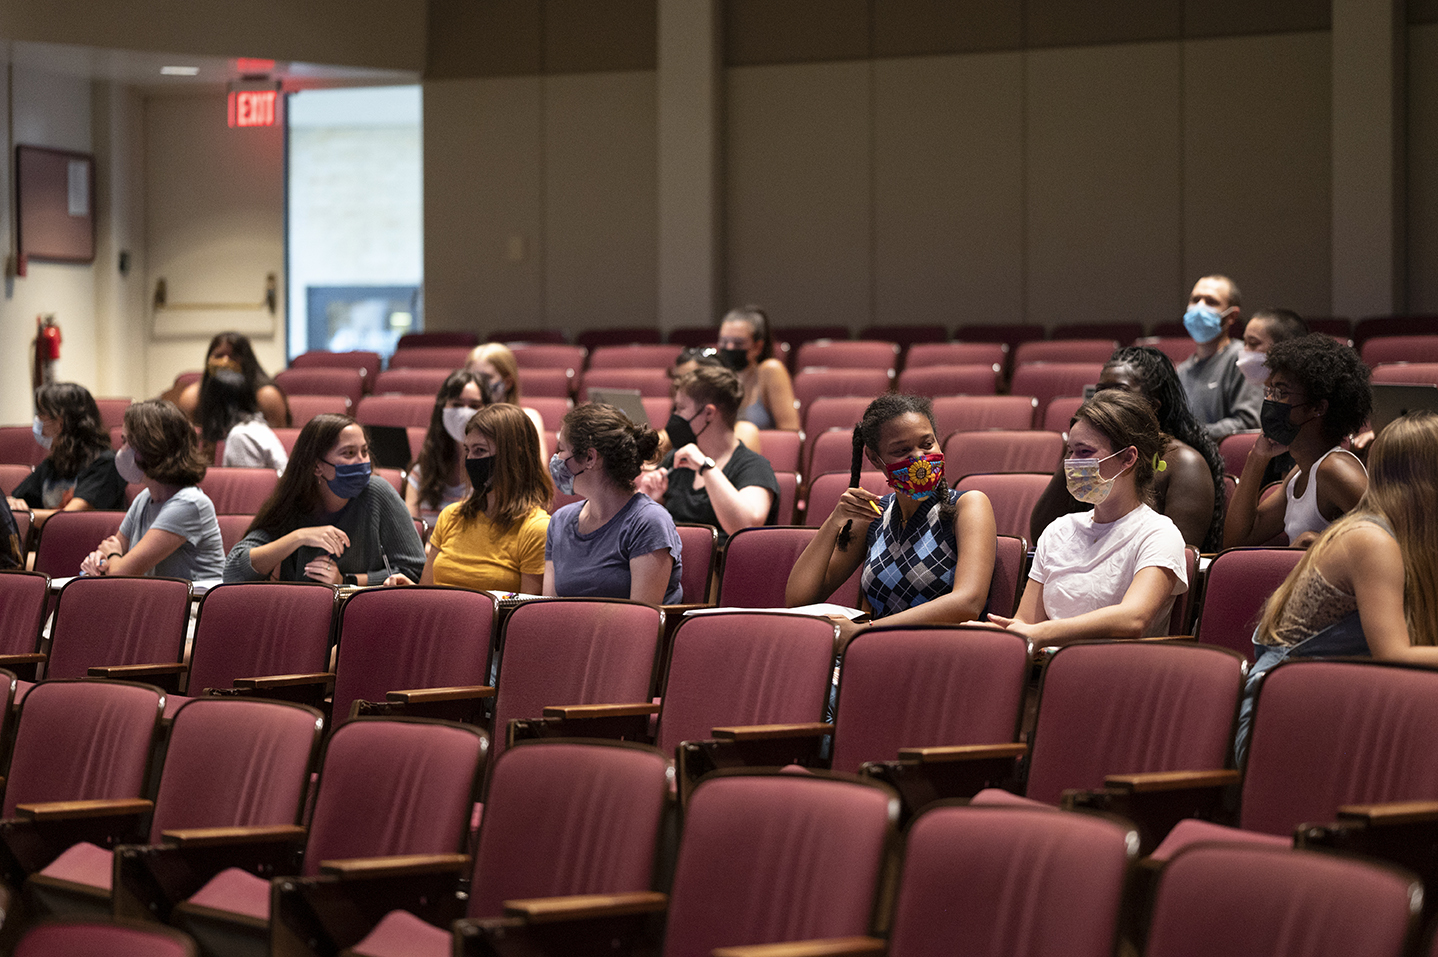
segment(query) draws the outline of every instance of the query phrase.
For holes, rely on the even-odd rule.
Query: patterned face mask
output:
[[[884,469],[888,486],[907,495],[913,500],[922,501],[934,495],[943,479],[944,459],[942,452],[932,452],[916,458],[885,465]]]
[[[1101,463],[1122,453],[1125,449],[1102,458],[1068,458],[1063,461],[1067,488],[1070,493],[1077,501],[1097,506],[1107,498],[1117,477],[1127,470],[1127,466],[1112,478],[1104,479],[1099,472]]]

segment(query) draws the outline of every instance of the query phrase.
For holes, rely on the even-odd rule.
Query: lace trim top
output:
[[[1357,607],[1356,597],[1331,584],[1322,574],[1315,564],[1296,582],[1275,628],[1275,637],[1279,646],[1291,647],[1314,635],[1355,611]]]

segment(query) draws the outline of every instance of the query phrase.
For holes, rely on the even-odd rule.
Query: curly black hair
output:
[[[1266,364],[1271,374],[1282,373],[1298,381],[1309,403],[1327,399],[1328,407],[1322,418],[1324,438],[1334,444],[1357,431],[1370,416],[1372,405],[1370,370],[1355,350],[1322,333],[1314,333],[1274,344],[1267,354]]]
[[[904,393],[884,393],[870,403],[852,434],[851,488],[859,486],[866,447],[877,459],[880,455],[880,435],[883,425],[892,419],[907,413],[916,413],[926,417],[932,428],[937,429],[931,401],[923,396]],[[946,478],[941,478],[936,493],[936,499],[940,504],[940,522],[952,524],[958,508],[950,499],[950,488]],[[836,544],[840,551],[846,551],[850,540],[851,523],[846,523],[841,530]]]
[[[1109,367],[1126,365],[1133,370],[1144,395],[1157,404],[1157,415],[1160,427],[1163,432],[1195,449],[1207,461],[1214,484],[1214,503],[1212,519],[1201,550],[1207,552],[1219,550],[1222,546],[1226,501],[1224,485],[1225,464],[1216,444],[1191,412],[1184,390],[1171,361],[1165,353],[1152,347],[1133,346],[1116,349],[1105,365]]]

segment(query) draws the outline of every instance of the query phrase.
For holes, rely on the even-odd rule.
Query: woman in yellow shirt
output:
[[[473,490],[464,500],[447,507],[440,513],[426,549],[426,560],[419,584],[538,594],[542,591],[545,540],[550,516],[544,508],[553,496],[553,482],[539,461],[539,437],[531,421],[518,406],[497,403],[476,411],[465,428],[464,462]],[[387,579],[385,585],[409,585],[415,583],[400,573]]]

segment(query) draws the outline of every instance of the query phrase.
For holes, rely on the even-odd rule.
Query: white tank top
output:
[[[1301,497],[1294,497],[1294,487],[1300,476],[1297,472],[1286,484],[1285,491],[1287,502],[1284,520],[1285,531],[1290,544],[1307,531],[1322,532],[1331,522],[1323,517],[1318,507],[1316,478],[1320,466],[1327,457],[1335,452],[1341,452],[1359,460],[1341,448],[1335,447],[1318,459],[1310,469],[1306,488]]]

